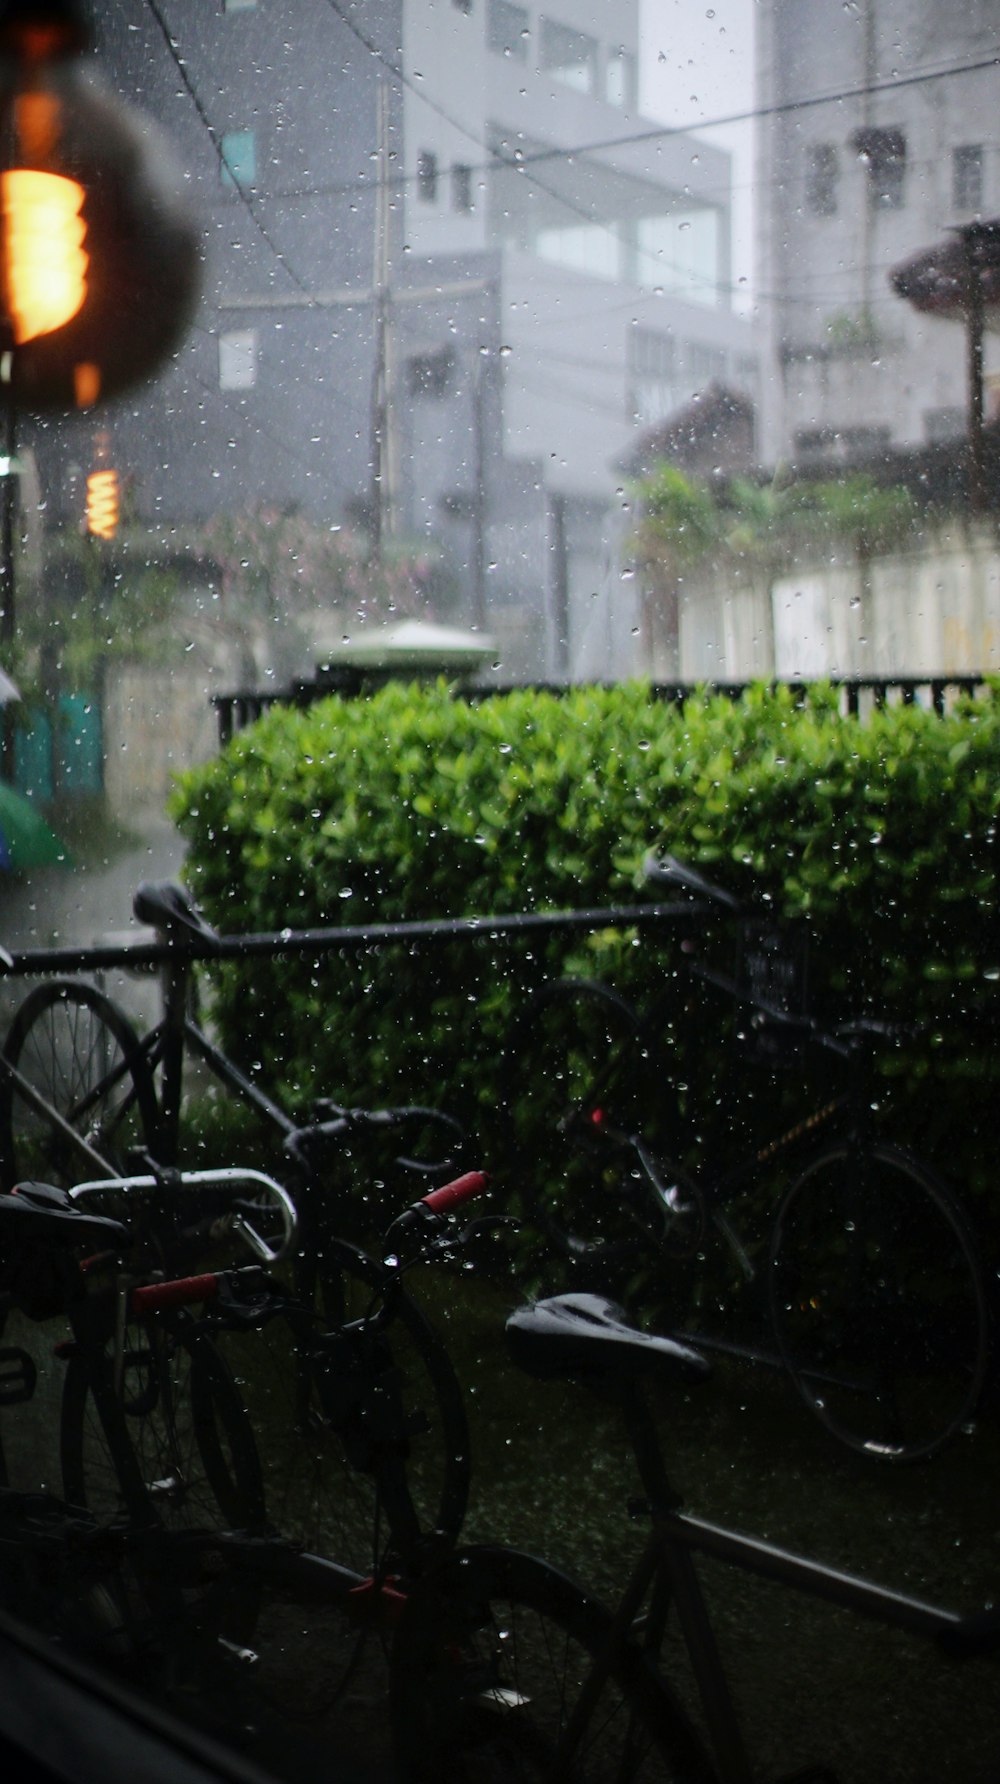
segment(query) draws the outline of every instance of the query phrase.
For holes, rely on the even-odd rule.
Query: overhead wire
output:
[[[325,0],[333,14],[390,75],[481,150],[489,148],[489,159],[469,171],[483,173],[505,171],[519,174],[548,197],[581,218],[588,227],[614,232],[614,223],[595,222],[591,210],[529,173],[536,163],[568,160],[598,151],[677,136],[692,136],[694,127],[667,125],[600,138],[566,147],[548,146],[511,155],[489,145],[406,73],[344,10],[339,0]],[[993,58],[929,68],[883,82],[864,83],[699,121],[698,132],[772,116],[998,67],[1000,58]],[[667,277],[680,274],[681,286],[663,295],[689,296],[693,285],[705,291],[745,297],[746,285],[717,279],[675,260],[665,261],[659,252],[636,245],[637,256]],[[156,0],[146,0],[222,168],[228,168],[223,145]],[[375,192],[382,185],[398,191],[418,178],[401,172],[384,180],[377,176],[331,187],[315,187],[265,195],[268,202],[339,193]],[[248,192],[238,179],[232,178],[236,192],[266,246],[305,297],[316,296],[308,280],[297,271],[264,224]],[[807,298],[755,291],[754,301],[808,302]]]
[[[222,137],[213,125],[184,59],[179,53],[178,42],[167,23],[158,0],[145,0],[161,34],[175,68],[216,153],[221,174],[231,180],[237,196],[267,247],[287,275],[305,295],[309,294],[308,285],[275,241],[259,216],[249,194],[228,161]]]

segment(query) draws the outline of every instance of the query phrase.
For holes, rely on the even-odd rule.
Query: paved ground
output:
[[[166,878],[178,874],[184,854],[183,840],[165,818],[153,814],[133,826],[134,841],[112,859],[66,868],[49,868],[22,876],[0,876],[0,944],[11,950],[89,944],[102,940],[139,939],[141,932],[131,916],[133,890],[141,880]],[[107,986],[136,1016],[149,1009],[150,981],[116,980]],[[29,981],[19,979],[0,986],[0,1013],[4,1018],[23,993]]]

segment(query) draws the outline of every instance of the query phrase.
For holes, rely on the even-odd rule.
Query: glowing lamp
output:
[[[86,531],[93,537],[107,541],[114,538],[118,527],[120,500],[118,471],[111,467],[93,471],[87,476],[86,493]]]
[[[0,0],[0,399],[34,410],[87,408],[148,377],[179,343],[193,312],[199,284],[199,242],[167,150],[149,123],[107,91],[88,64],[90,33],[79,0]]]

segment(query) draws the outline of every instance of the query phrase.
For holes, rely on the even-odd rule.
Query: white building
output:
[[[636,436],[715,381],[758,397],[753,329],[730,306],[731,173],[729,156],[637,113],[638,0],[607,7],[585,0],[414,0],[403,8],[405,255],[395,286],[393,342],[401,518],[411,530],[448,531],[469,580],[471,611],[507,639],[508,665],[525,674],[582,677],[635,670],[633,586],[620,581],[628,499],[616,466]]]
[[[764,459],[863,458],[891,445],[931,443],[963,435],[968,413],[963,323],[923,317],[890,291],[889,274],[902,260],[947,238],[948,228],[1000,212],[1000,123],[996,61],[1000,40],[1000,0],[967,0],[955,7],[922,0],[762,0],[758,25],[758,145],[759,286],[762,312],[768,319],[772,358],[760,445]]]

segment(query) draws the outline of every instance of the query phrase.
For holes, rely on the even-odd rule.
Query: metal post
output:
[[[983,360],[984,305],[979,232],[974,226],[963,232],[966,272],[967,298],[967,346],[969,425],[969,507],[974,514],[985,512],[987,501],[984,443]]]
[[[13,648],[16,636],[15,537],[16,495],[16,413],[13,401],[8,398],[5,415],[5,443],[6,463],[0,493],[0,645],[9,674],[13,671]],[[0,773],[5,781],[13,782],[15,769],[15,719],[14,702],[6,701],[3,710],[2,743],[0,747]]]

